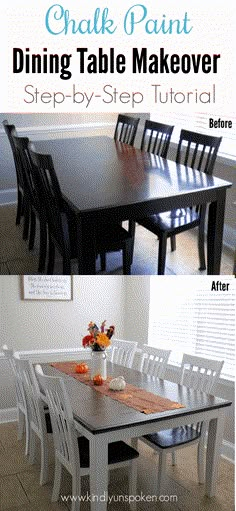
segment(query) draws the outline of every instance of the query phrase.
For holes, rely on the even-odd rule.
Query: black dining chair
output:
[[[33,250],[34,246],[36,230],[36,219],[38,220],[40,232],[40,243],[38,272],[41,273],[44,271],[45,267],[47,251],[47,221],[44,206],[41,200],[41,197],[37,179],[33,171],[32,164],[28,149],[29,143],[29,139],[26,137],[18,137],[13,134],[13,142],[15,149],[17,166],[18,165],[21,169],[24,182],[24,190],[27,214],[27,218],[29,217],[30,226],[29,245],[29,250]]]
[[[29,217],[27,217],[27,213],[24,200],[25,199],[24,195],[24,181],[21,169],[18,164],[17,161],[13,139],[13,133],[16,134],[16,130],[15,125],[11,124],[5,119],[2,124],[9,141],[11,148],[15,166],[17,185],[17,206],[16,221],[16,225],[20,225],[21,217],[24,215],[26,219],[25,224],[24,233],[23,235],[24,239],[27,239],[28,233],[28,229]]]
[[[174,127],[169,125],[149,120],[146,120],[145,123],[141,143],[141,150],[147,151],[165,158],[167,157],[171,137]]]
[[[158,237],[159,241],[158,268],[157,273],[162,276],[165,272],[165,268],[167,244],[167,239],[171,237],[171,249],[175,251],[176,247],[175,235],[193,228],[199,226],[198,242],[198,246],[200,265],[200,270],[206,270],[204,243],[204,236],[206,209],[206,205],[197,205],[194,207],[190,207],[179,210],[174,210],[158,214],[154,214],[149,217],[139,219],[138,223],[147,229]],[[216,137],[185,130],[181,130],[180,137],[177,149],[176,162],[208,174],[212,175],[215,162],[222,137]]]
[[[128,116],[123,114],[119,114],[117,120],[116,126],[114,134],[114,139],[116,140],[133,146],[138,126],[140,119],[141,118],[137,118],[130,116]]]
[[[149,120],[146,120],[145,123],[141,143],[140,149],[165,158],[167,158],[167,155],[174,127],[174,126]],[[175,237],[170,237],[171,245],[171,249],[173,252],[176,248]]]
[[[37,181],[41,196],[41,202],[44,206],[47,218],[49,243],[49,249],[47,273],[53,275],[55,258],[55,249],[56,247],[63,259],[63,274],[71,274],[71,260],[77,257],[77,220],[72,206],[68,204],[63,197],[51,155],[36,153],[31,146],[29,152],[32,163],[34,175]],[[123,257],[123,274],[130,274],[133,255],[134,235],[134,230],[132,222],[127,230],[118,224],[113,223],[109,224],[97,225],[96,236],[96,256],[100,254],[101,258],[102,270],[105,270],[105,256],[107,252],[122,251]]]

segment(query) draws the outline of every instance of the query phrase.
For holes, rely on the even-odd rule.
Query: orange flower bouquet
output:
[[[102,322],[100,329],[98,327],[95,323],[91,321],[88,326],[88,332],[90,333],[83,337],[82,342],[83,347],[90,347],[94,351],[103,351],[110,346],[111,342],[111,337],[113,336],[115,328],[113,325],[106,329],[105,328],[106,321]]]

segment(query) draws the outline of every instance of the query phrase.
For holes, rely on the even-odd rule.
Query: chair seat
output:
[[[144,438],[158,447],[165,449],[172,447],[174,447],[191,442],[201,437],[201,433],[202,432],[190,425],[186,425],[186,426],[165,430],[144,436]]]
[[[52,427],[50,415],[48,406],[46,405],[43,406],[45,415],[46,429],[47,433],[51,434],[52,432]]]
[[[123,441],[117,441],[119,442],[114,442],[108,445],[108,464],[113,464],[122,462],[134,459],[138,457],[139,453],[135,449],[131,447]],[[89,460],[89,442],[87,438],[82,436],[78,438],[78,442],[80,457],[80,464],[81,468],[88,468],[90,463]]]
[[[106,251],[113,250],[113,247],[120,246],[124,241],[124,243],[128,240],[132,238],[129,232],[125,229],[119,224],[114,223],[110,224],[108,223],[98,228],[98,232],[96,237],[96,241],[97,251],[99,253],[105,249]]]
[[[103,226],[99,226],[96,233],[96,249],[97,255],[104,252],[108,252],[122,249],[122,244],[124,244],[128,241],[133,239],[129,232],[120,225],[111,223],[113,224],[106,224]],[[71,247],[72,255],[71,253],[72,258],[77,257],[77,250],[76,237],[75,239],[76,234],[74,228],[72,231],[70,230]],[[74,233],[74,238],[72,237]]]
[[[52,429],[51,420],[49,412],[45,412],[45,417],[46,427],[47,433],[51,434],[52,433]]]
[[[183,227],[185,231],[187,224],[192,228],[194,224],[198,225],[200,218],[199,213],[195,209],[191,208],[183,208],[158,214],[150,215],[152,216],[139,220],[138,219],[138,223],[149,230],[155,234],[158,234],[158,232],[170,232],[182,229]]]

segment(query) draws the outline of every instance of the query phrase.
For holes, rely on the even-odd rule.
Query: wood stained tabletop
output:
[[[169,381],[151,377],[133,369],[130,369],[108,362],[107,367],[108,375],[115,377],[123,375],[126,382],[171,400],[185,405],[185,408],[177,409],[160,413],[154,413],[147,415],[131,408],[120,402],[116,401],[109,397],[101,394],[92,388],[65,374],[52,367],[49,363],[42,365],[44,373],[49,375],[62,377],[65,381],[68,392],[71,400],[73,412],[76,419],[85,427],[95,434],[104,431],[140,424],[147,422],[154,422],[185,415],[218,408],[230,406],[231,402],[173,383]]]
[[[216,177],[209,176],[203,173],[151,154],[103,136],[103,137],[72,138],[58,139],[34,142],[36,150],[43,153],[47,153],[52,155],[56,172],[60,182],[63,194],[80,213],[88,212],[99,214],[99,210],[108,210],[113,208],[131,206],[134,213],[134,204],[140,209],[142,204],[148,202],[151,208],[152,202],[161,210],[161,200],[171,198],[175,208],[174,197],[182,196],[182,207],[184,207],[183,195],[188,196],[187,204],[191,203],[191,194],[208,189],[212,190],[231,186],[231,184]],[[136,213],[142,214],[142,210],[137,209]],[[197,200],[195,195],[193,202]]]

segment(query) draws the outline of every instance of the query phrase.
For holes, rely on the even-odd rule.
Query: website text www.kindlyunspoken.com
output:
[[[64,502],[71,502],[75,501],[84,502],[106,502],[110,504],[114,502],[122,503],[143,502],[177,502],[178,500],[177,495],[154,495],[146,494],[142,492],[140,494],[132,495],[120,494],[114,495],[108,495],[106,491],[105,493],[100,495],[90,494],[88,492],[83,495],[61,495],[61,500]]]

